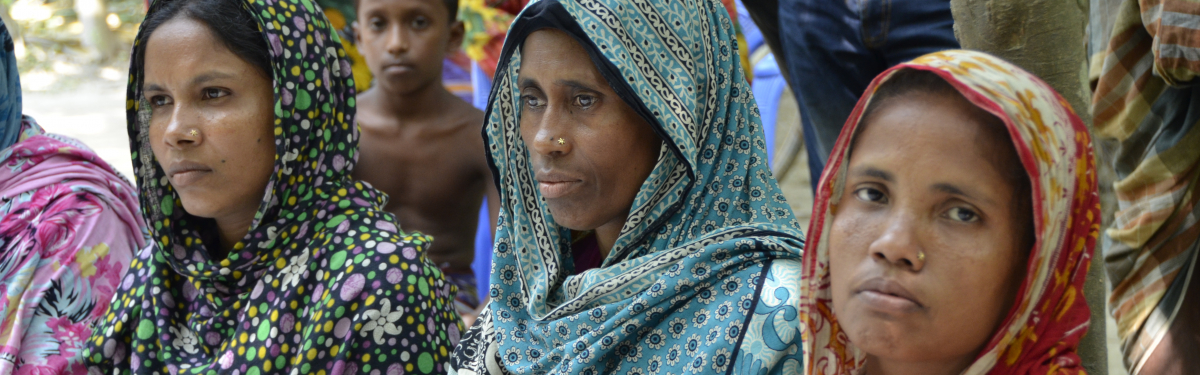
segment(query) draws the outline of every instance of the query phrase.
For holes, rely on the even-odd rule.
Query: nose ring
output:
[[[563,137],[562,139],[561,137],[557,139],[557,143],[560,145],[565,145],[565,141]]]
[[[195,137],[199,135],[199,133],[196,129],[192,129],[188,134],[189,134],[189,136]]]

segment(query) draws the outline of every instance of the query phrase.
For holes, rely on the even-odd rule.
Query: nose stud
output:
[[[199,135],[199,133],[196,129],[192,129],[188,134],[189,134],[189,136],[195,137]]]
[[[565,145],[565,141],[563,137],[562,139],[561,137],[557,139],[557,143],[560,145]]]
[[[917,255],[918,260],[922,262],[926,261],[925,260],[925,255],[923,251],[919,251]]]

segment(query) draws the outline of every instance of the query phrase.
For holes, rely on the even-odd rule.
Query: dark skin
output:
[[[865,130],[855,139],[843,194],[836,206],[829,243],[831,286],[834,310],[849,340],[866,353],[867,375],[958,374],[966,369],[991,337],[1012,305],[1024,274],[1022,234],[1033,219],[1028,207],[1016,207],[1011,203],[1017,187],[990,156],[1000,154],[1007,163],[1020,163],[1009,140],[989,134],[970,103],[959,95],[915,93],[896,98],[864,121]]]
[[[225,260],[229,251],[247,235],[274,169],[275,151],[274,140],[273,88],[270,78],[265,72],[237,56],[215,37],[207,26],[190,18],[178,16],[159,27],[149,38],[146,49],[143,94],[152,110],[149,129],[149,139],[154,156],[178,194],[185,210],[193,216],[213,219],[218,229],[219,244],[209,243],[210,259]]]
[[[1148,357],[1145,364],[1139,373],[1146,374],[1181,375],[1195,373],[1195,369],[1200,368],[1200,358],[1195,354],[1200,352],[1200,273],[1193,270],[1186,294],[1179,310],[1164,336]],[[1184,277],[1186,274],[1180,273],[1178,277]]]
[[[363,0],[359,3],[356,42],[376,80],[373,88],[357,96],[358,124],[362,133],[359,145],[361,153],[354,177],[368,182],[390,196],[385,210],[394,213],[404,228],[432,235],[435,239],[428,256],[444,270],[454,273],[471,273],[478,209],[486,193],[494,230],[499,200],[486,159],[486,150],[480,132],[484,114],[445,89],[441,80],[443,59],[462,43],[463,27],[461,22],[450,22],[450,13],[441,0]]]
[[[566,228],[583,231],[594,230],[602,257],[607,257],[627,219],[636,195],[656,164],[662,143],[651,126],[617,95],[589,58],[583,46],[570,36],[560,31],[545,29],[529,34],[522,46],[523,61],[518,78],[521,96],[520,132],[529,153],[539,192],[546,202],[555,222]]]

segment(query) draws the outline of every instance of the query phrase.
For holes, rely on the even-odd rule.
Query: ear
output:
[[[465,33],[465,24],[461,21],[456,21],[450,25],[450,39],[446,50],[449,54],[461,49]]]

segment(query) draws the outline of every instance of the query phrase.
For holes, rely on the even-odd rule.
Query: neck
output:
[[[866,374],[871,375],[916,375],[920,374],[941,375],[955,375],[960,374],[964,371],[974,362],[975,353],[958,360],[945,361],[905,362],[886,359],[871,355],[867,355],[866,366]]]
[[[598,247],[600,251],[602,259],[606,259],[614,245],[616,240],[620,233],[620,231],[624,224],[624,219],[619,222],[610,222],[598,227],[594,230]]]
[[[448,97],[453,97],[453,94],[446,90],[440,78],[410,92],[404,93],[395,93],[389,92],[380,87],[372,89],[372,91],[379,90],[380,99],[390,108],[392,113],[404,120],[416,120],[438,116],[444,112]],[[407,123],[411,121],[403,121]]]
[[[215,219],[220,237],[220,242],[214,253],[210,247],[210,256],[214,261],[218,261],[226,259],[233,248],[237,243],[244,239],[248,232],[256,212],[251,212],[248,216],[244,215],[240,215],[236,217]]]

